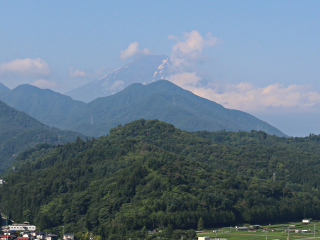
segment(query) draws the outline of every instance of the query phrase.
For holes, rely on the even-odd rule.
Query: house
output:
[[[9,230],[12,231],[27,231],[25,230],[32,231],[36,231],[36,226],[34,225],[30,225],[29,222],[25,222],[22,224],[17,224],[9,225]]]
[[[46,236],[46,240],[58,240],[58,236],[54,234],[49,234]]]
[[[66,233],[63,235],[63,240],[74,240],[74,234]]]

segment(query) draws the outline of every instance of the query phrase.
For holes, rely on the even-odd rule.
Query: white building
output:
[[[9,230],[22,231],[27,231],[25,230],[32,231],[36,231],[36,226],[34,225],[30,225],[29,222],[25,222],[22,224],[17,224],[9,225]]]
[[[210,237],[205,237],[207,236],[203,237],[198,237],[198,240],[210,240]]]
[[[310,223],[310,219],[303,219],[302,222],[305,223]]]

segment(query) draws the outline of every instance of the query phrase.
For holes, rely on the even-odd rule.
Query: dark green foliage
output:
[[[158,235],[162,239],[193,239],[196,233],[188,229],[207,228],[235,225],[241,223],[268,223],[272,221],[289,221],[300,220],[305,217],[317,219],[320,213],[320,153],[319,136],[311,135],[306,138],[281,138],[258,131],[233,133],[229,132],[201,132],[191,133],[178,130],[172,125],[156,120],[141,120],[124,125],[120,125],[112,129],[109,136],[84,141],[79,138],[74,142],[55,147],[43,145],[21,154],[14,163],[18,172],[7,175],[5,185],[0,188],[0,200],[2,211],[18,222],[27,220],[38,225],[41,230],[58,231],[63,224],[66,232],[79,232],[79,236],[87,232],[93,232],[105,239],[157,239]],[[146,229],[151,230],[157,229],[163,231],[146,235]]]
[[[198,223],[198,230],[200,230],[204,229],[204,222],[202,217],[200,217]]]

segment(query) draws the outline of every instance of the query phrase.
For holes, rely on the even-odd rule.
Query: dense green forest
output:
[[[204,228],[236,225],[246,223],[256,224],[269,223],[275,221],[292,221],[307,218],[317,219],[320,214],[320,136],[314,135],[304,138],[280,138],[261,131],[241,132],[190,132],[182,131],[169,124],[156,120],[140,120],[111,129],[108,136],[83,141],[79,137],[75,142],[56,146],[43,144],[22,153],[14,161],[17,172],[7,171],[5,177],[6,183],[0,189],[0,197],[1,211],[17,222],[28,221],[36,225],[42,230],[60,232],[63,225],[66,232],[77,232],[79,240],[91,232],[105,239],[155,239],[159,236],[163,239],[193,239],[195,229],[203,226]],[[163,230],[162,232],[147,236],[147,230]]]

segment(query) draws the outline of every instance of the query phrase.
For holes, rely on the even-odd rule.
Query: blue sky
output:
[[[0,82],[11,88],[23,83],[28,83],[44,88],[49,88],[63,93],[91,81],[95,80],[128,62],[136,54],[166,54],[186,62],[182,71],[172,81],[201,96],[220,103],[226,107],[246,111],[277,127],[285,133],[295,136],[306,136],[310,133],[320,134],[320,86],[318,82],[320,74],[320,23],[320,1],[262,1],[230,1],[226,0],[216,1],[94,1],[0,1]]]

